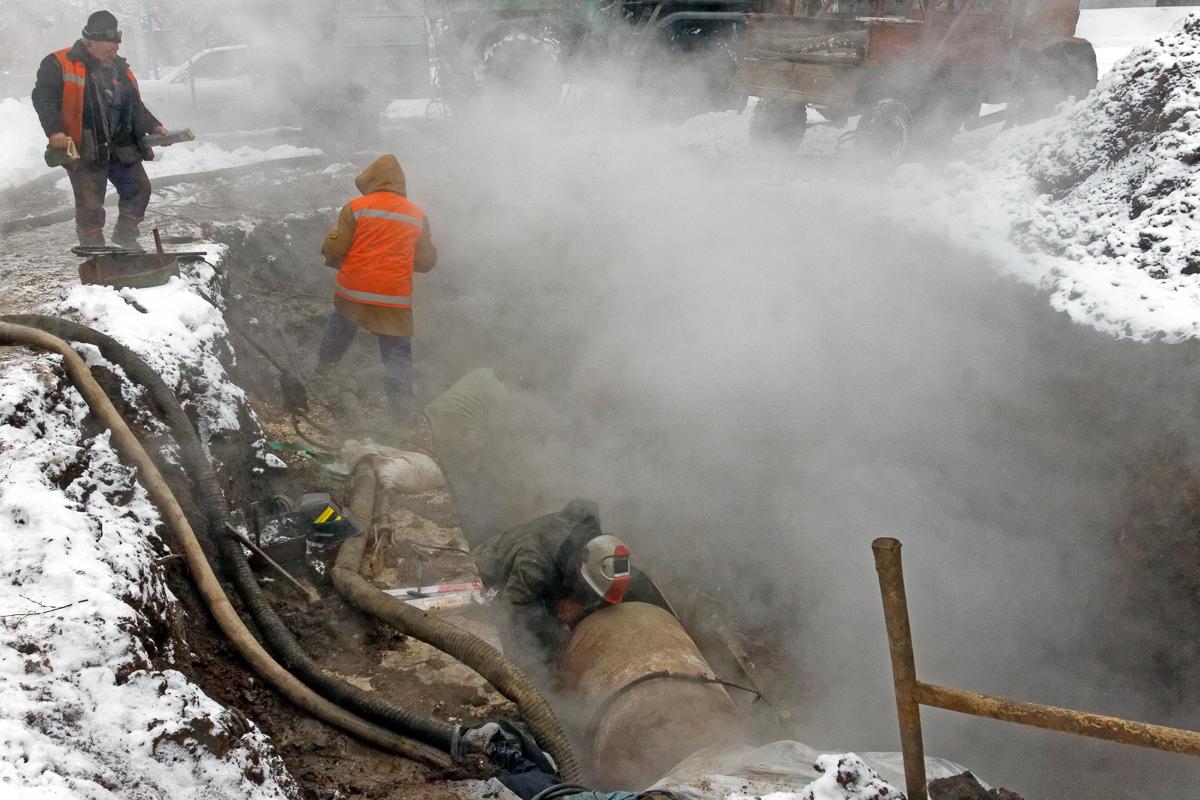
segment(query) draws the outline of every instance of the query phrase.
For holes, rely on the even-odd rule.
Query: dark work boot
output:
[[[77,230],[77,236],[80,247],[102,247],[106,246],[105,238],[102,232],[88,232]]]
[[[114,229],[111,240],[115,244],[128,250],[142,250],[144,249],[138,240],[139,232],[137,225],[123,220],[119,219]]]

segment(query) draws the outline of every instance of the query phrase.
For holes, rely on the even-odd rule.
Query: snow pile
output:
[[[857,755],[851,753],[838,755],[820,755],[813,767],[821,776],[798,792],[776,792],[764,795],[748,795],[737,793],[729,795],[728,800],[889,800],[903,796],[895,787],[886,782]]]
[[[160,624],[174,602],[156,560],[165,551],[154,531],[159,521],[154,507],[110,446],[108,432],[80,431],[87,409],[74,389],[64,389],[57,357],[43,356],[35,362],[36,372],[27,366],[10,368],[0,381],[0,626],[0,794],[7,798],[75,797],[282,798],[290,794],[290,780],[265,735],[239,714],[222,708],[177,671],[153,667],[170,661],[170,642]]]
[[[211,245],[209,261],[182,264],[180,276],[159,287],[117,289],[96,285],[75,285],[48,312],[72,318],[110,335],[137,352],[182,399],[185,408],[194,407],[201,436],[207,441],[220,434],[237,432],[243,425],[246,406],[245,392],[228,380],[217,353],[229,331],[218,308],[209,301],[219,296],[216,265],[223,257],[224,247]]]
[[[1116,336],[1174,341],[1200,337],[1200,228],[1193,217],[1200,204],[1200,184],[1195,180],[1200,159],[1200,17],[1192,15],[1154,43],[1136,49],[1102,80],[1096,92],[1053,118],[1005,132],[967,162],[955,162],[936,176],[915,165],[901,171],[896,191],[903,199],[889,207],[923,211],[906,219],[965,245],[988,249],[1012,273],[1049,291],[1051,304],[1080,322]]]
[[[38,177],[48,171],[43,156],[46,144],[46,140],[31,102],[10,98],[0,98],[0,189],[10,188]]]
[[[1200,164],[1200,17],[1190,16],[1177,30],[1150,47],[1141,48],[1119,64],[1093,95],[1073,109],[1053,126],[1032,156],[1029,169],[1038,186],[1053,199],[1032,216],[1023,238],[1045,250],[1060,250],[1073,259],[1109,258],[1135,267],[1160,280],[1200,273],[1200,230],[1193,213],[1200,205],[1197,171]]]

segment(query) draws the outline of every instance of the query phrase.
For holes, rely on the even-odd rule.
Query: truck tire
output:
[[[736,35],[733,31],[686,25],[674,29],[667,40],[660,62],[649,65],[644,72],[652,78],[657,93],[662,94],[661,107],[669,116],[682,119],[698,114],[716,111],[743,111],[748,102],[748,96],[732,90],[731,85],[739,65],[737,53]]]
[[[781,99],[760,99],[751,113],[749,132],[751,140],[757,144],[778,145],[799,145],[805,134],[807,126],[807,105],[800,101]]]
[[[913,117],[907,106],[899,100],[888,98],[881,101],[861,117],[857,127],[854,142],[855,151],[863,160],[883,169],[896,167],[908,152],[913,130]]]
[[[514,95],[524,99],[528,105],[539,107],[553,107],[561,100],[564,79],[560,61],[561,49],[559,43],[546,32],[510,31],[492,40],[483,50],[479,58],[476,74],[484,94],[506,94],[510,100]]]
[[[1018,124],[1043,118],[1052,114],[1059,104],[1071,97],[1081,100],[1097,86],[1098,71],[1095,51],[1091,45],[1071,43],[1058,46],[1033,54],[1023,60],[1027,67],[1019,72],[1017,77],[1011,119]]]

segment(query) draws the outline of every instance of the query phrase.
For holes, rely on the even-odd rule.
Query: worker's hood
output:
[[[556,562],[565,575],[577,575],[582,562],[584,545],[589,541],[602,534],[597,503],[586,499],[576,499],[569,503],[556,517],[559,523],[564,526],[570,525],[570,532],[560,545],[556,555]]]
[[[360,192],[365,195],[376,192],[391,192],[406,197],[406,180],[404,171],[395,156],[391,154],[387,154],[378,158],[355,179],[355,183]]]

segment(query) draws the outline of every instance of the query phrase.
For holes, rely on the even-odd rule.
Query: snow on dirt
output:
[[[814,768],[821,776],[798,792],[775,792],[763,795],[751,795],[735,793],[728,796],[728,800],[889,800],[903,796],[895,787],[886,782],[857,755],[850,753],[841,755],[827,754],[817,758]]]
[[[168,551],[156,533],[160,516],[110,445],[109,434],[84,425],[87,407],[61,374],[58,356],[8,361],[0,381],[0,790],[2,797],[154,797],[257,799],[295,797],[295,787],[267,736],[238,712],[224,708],[171,667],[173,641],[161,634],[163,620],[182,614],[165,583],[160,561]],[[226,330],[219,311],[199,294],[214,291],[223,250],[213,247],[206,261],[182,268],[182,276],[161,287],[119,290],[97,286],[72,286],[45,310],[79,319],[132,347],[182,394],[191,395],[201,430],[208,436],[237,426],[242,393],[226,376],[215,354]],[[95,347],[79,348],[89,363],[104,363]]]
[[[139,289],[117,289],[95,285],[75,285],[50,309],[50,313],[73,318],[114,337],[137,352],[182,397],[193,395],[196,399],[183,401],[196,407],[198,424],[202,437],[207,440],[217,433],[238,430],[239,410],[245,404],[245,393],[228,379],[217,355],[218,345],[229,333],[219,309],[209,301],[217,299],[217,271],[211,262],[203,261],[187,265],[165,285]],[[223,257],[224,247],[211,246],[209,259],[216,264]]]
[[[1179,341],[1200,336],[1200,248],[1194,213],[1200,202],[1200,187],[1195,181],[1200,152],[1200,17],[1188,16],[1169,34],[1136,50],[1115,66],[1090,96],[1051,119],[1007,131],[982,150],[937,172],[914,164],[902,170],[891,188],[903,200],[884,207],[925,209],[911,220],[965,244],[988,251],[1009,271],[1049,292],[1051,304],[1078,321],[1119,337]]]
[[[145,493],[111,448],[108,433],[80,432],[88,410],[74,389],[64,389],[57,356],[45,356],[8,370],[0,383],[0,627],[0,793],[6,798],[281,798],[289,796],[290,780],[265,735],[238,713],[220,707],[178,671],[153,667],[170,659],[170,652],[152,652],[155,639],[140,634],[175,603],[156,561],[166,550],[154,531],[160,520]]]

